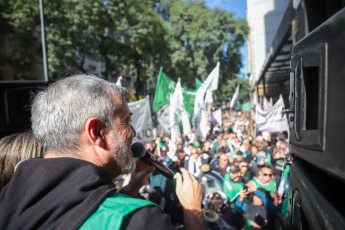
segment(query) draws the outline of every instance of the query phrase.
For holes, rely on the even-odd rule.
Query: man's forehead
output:
[[[260,171],[264,172],[268,172],[269,170],[269,172],[273,171],[269,168],[262,168],[262,170]]]

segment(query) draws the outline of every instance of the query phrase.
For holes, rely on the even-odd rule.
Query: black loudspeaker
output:
[[[343,229],[345,225],[345,201],[344,197],[345,191],[345,106],[345,9],[342,9],[293,46],[291,52],[290,97],[290,109],[294,111],[289,116],[291,152],[293,159],[290,173],[289,212],[290,229]]]
[[[37,81],[19,81],[17,82],[0,82],[0,138],[17,132],[29,130],[31,129],[31,120],[30,122],[31,113],[30,104],[32,96],[35,95],[38,90],[49,83]]]

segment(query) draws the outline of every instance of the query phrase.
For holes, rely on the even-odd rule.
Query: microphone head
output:
[[[131,150],[133,154],[133,157],[138,158],[140,158],[144,156],[146,152],[146,150],[143,144],[139,142],[136,142],[131,145]]]

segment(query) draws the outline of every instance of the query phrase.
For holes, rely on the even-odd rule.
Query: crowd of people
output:
[[[203,206],[204,210],[212,209],[222,219],[215,221],[205,221],[208,229],[276,229],[286,227],[287,207],[288,179],[289,165],[285,165],[289,158],[289,147],[287,133],[283,132],[278,133],[260,132],[254,137],[249,134],[251,130],[250,113],[234,112],[224,109],[222,117],[223,125],[214,124],[205,139],[197,138],[190,140],[187,136],[182,134],[182,141],[174,143],[168,135],[161,137],[156,137],[151,141],[147,141],[145,146],[147,150],[153,153],[168,167],[175,173],[179,172],[181,168],[188,170],[203,185]],[[181,224],[182,218],[177,215],[179,206],[174,193],[174,182],[166,178],[157,172],[153,172],[150,176],[148,184],[141,190],[141,194],[147,199],[151,199],[158,204],[171,216],[173,223],[177,225]],[[215,199],[221,199],[221,207],[212,205]],[[123,178],[116,179],[116,183],[123,182]]]
[[[34,229],[43,228],[74,229],[78,228],[107,229],[111,227],[121,229],[275,229],[286,227],[287,204],[289,159],[289,149],[287,133],[273,133],[265,132],[252,136],[253,128],[249,113],[235,112],[223,110],[222,124],[213,124],[206,138],[182,135],[180,142],[173,142],[168,135],[153,138],[144,143],[146,150],[154,154],[163,164],[175,173],[174,179],[167,178],[139,159],[134,164],[130,152],[130,147],[136,132],[130,124],[131,114],[128,108],[128,91],[114,84],[90,75],[76,75],[54,83],[35,97],[32,106],[32,131],[10,135],[0,140],[1,175],[0,194],[0,229]]]

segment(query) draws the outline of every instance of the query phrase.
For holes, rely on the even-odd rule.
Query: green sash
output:
[[[271,196],[273,195],[276,188],[276,186],[275,181],[271,179],[268,184],[264,184],[259,181],[259,180],[255,178],[254,177],[251,181],[256,185],[257,189],[262,188],[266,190],[267,191],[269,191]]]
[[[117,193],[112,196],[107,198],[99,207],[96,212],[91,215],[81,227],[80,229],[86,230],[97,229],[120,229],[124,219],[127,215],[136,210],[143,207],[151,205],[160,207],[150,201],[134,198],[128,196],[120,193]]]

